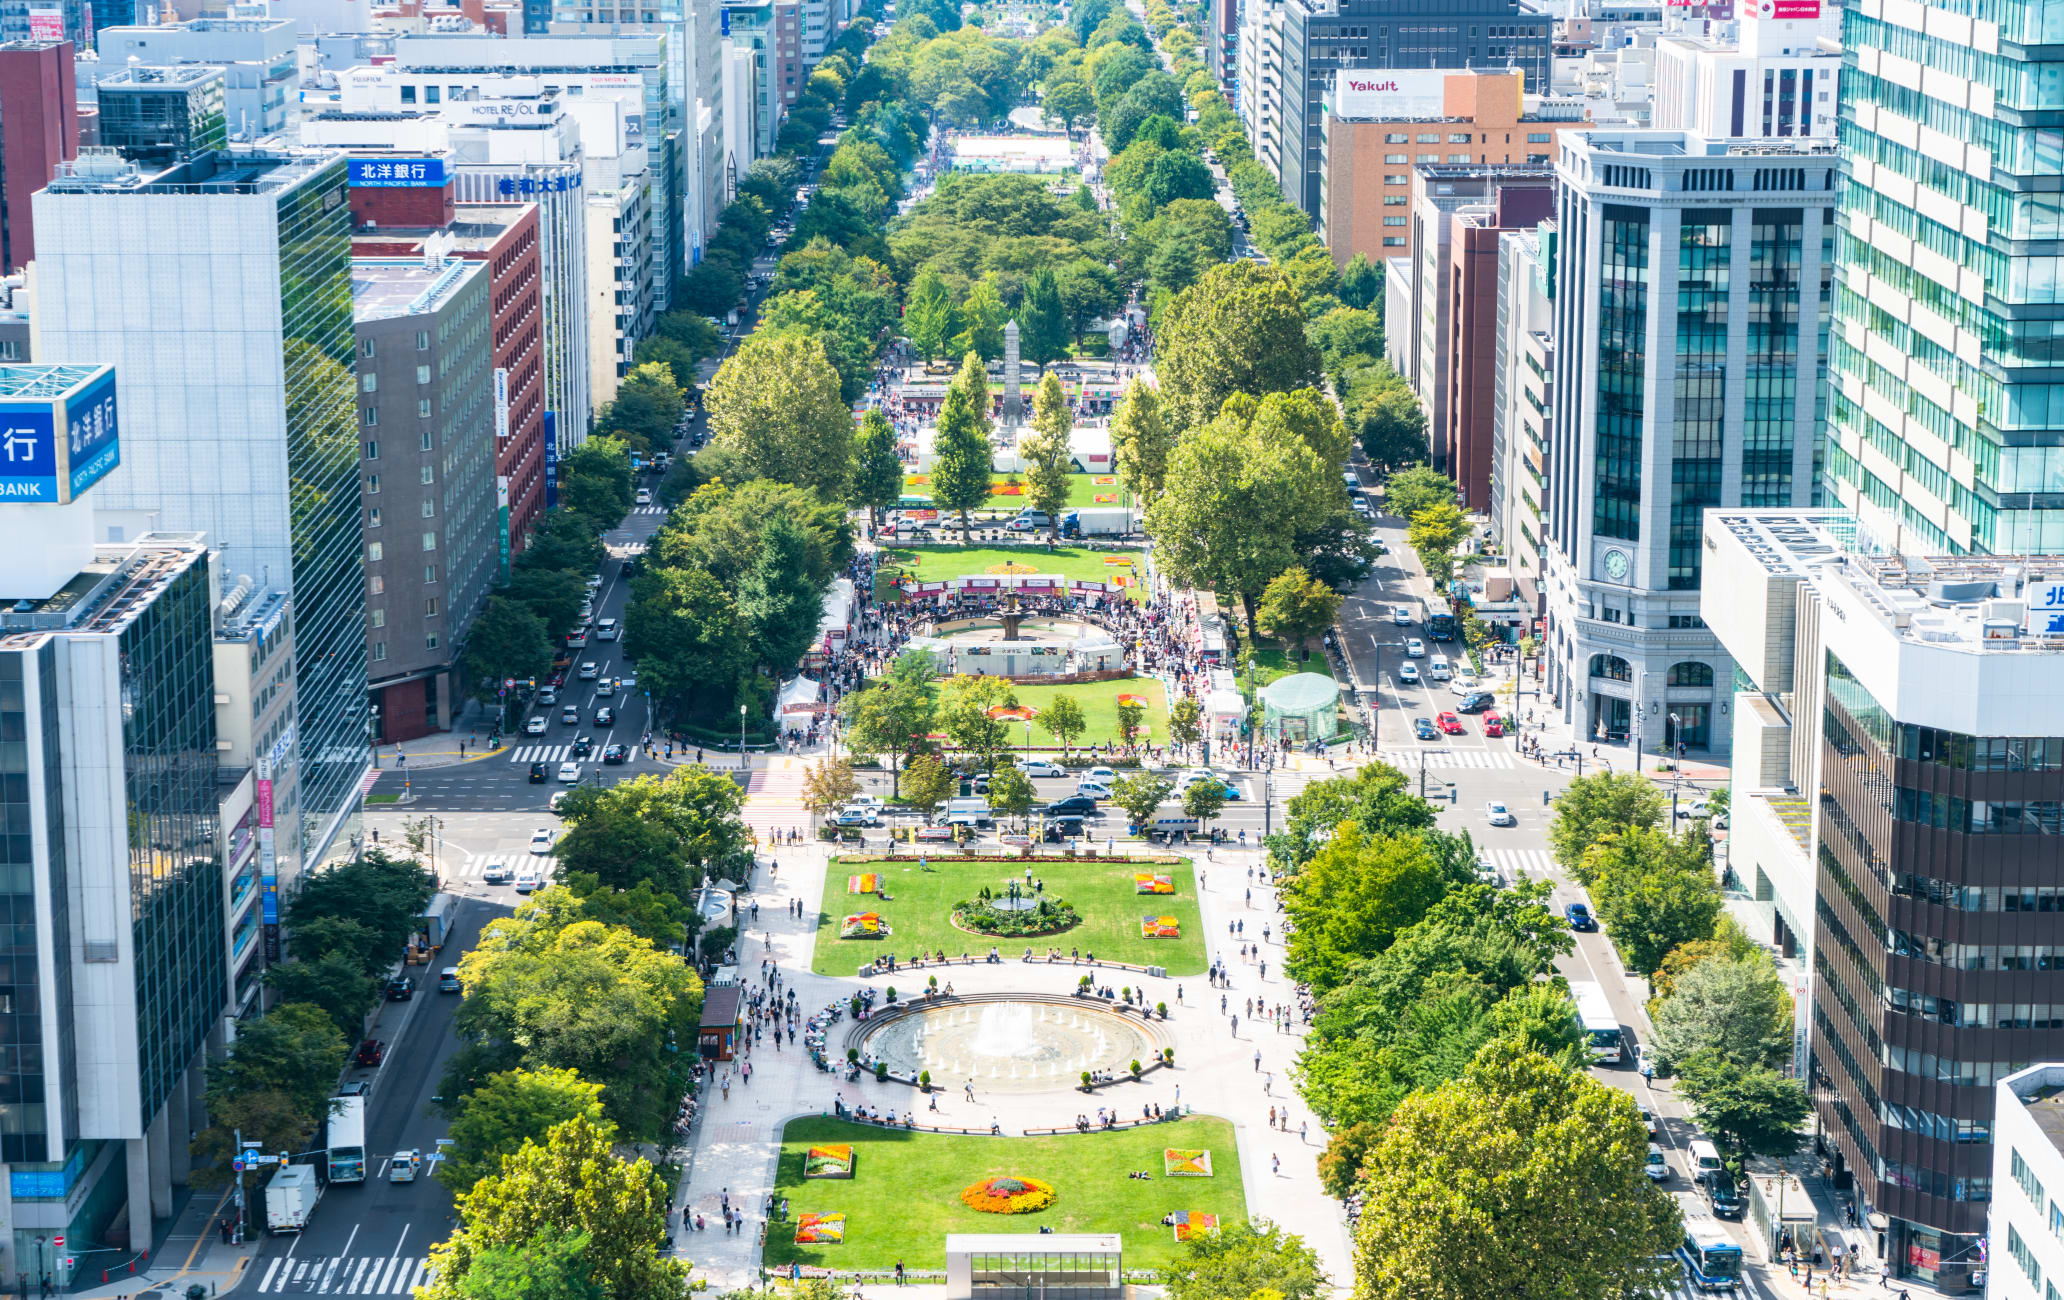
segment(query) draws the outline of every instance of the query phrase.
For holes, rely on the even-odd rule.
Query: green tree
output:
[[[566,1233],[549,1226],[530,1239],[514,1245],[489,1247],[475,1255],[456,1292],[464,1300],[607,1300],[606,1294],[594,1276],[598,1265],[589,1257],[593,1238],[587,1233]]]
[[[1115,467],[1123,484],[1144,502],[1151,503],[1165,489],[1170,457],[1175,447],[1175,435],[1165,419],[1160,391],[1138,377],[1129,381],[1111,419]]]
[[[1656,827],[1664,820],[1666,801],[1649,780],[1632,773],[1605,773],[1582,777],[1570,783],[1556,799],[1548,836],[1557,865],[1573,873],[1580,870],[1587,850],[1605,836],[1629,827]]]
[[[897,452],[897,438],[894,430],[880,410],[869,409],[863,417],[860,430],[854,441],[854,467],[848,502],[853,507],[867,510],[870,523],[879,528],[881,510],[896,505],[902,494],[904,471]]]
[[[1284,969],[1322,994],[1346,980],[1356,962],[1385,949],[1401,930],[1421,920],[1444,893],[1441,866],[1419,836],[1366,835],[1359,827],[1345,822],[1287,885],[1286,909],[1294,925]]]
[[[946,283],[936,270],[927,267],[920,272],[909,293],[903,320],[903,332],[920,358],[928,363],[946,352],[950,339],[959,331],[958,314]]]
[[[1038,795],[1029,778],[1017,766],[998,766],[991,774],[986,797],[993,811],[1002,816],[1017,818],[1027,817],[1038,800]]]
[[[363,969],[360,958],[350,954],[335,952],[310,959],[296,959],[268,968],[263,980],[285,1002],[315,1006],[327,1013],[342,1035],[355,1040],[362,1029],[366,1015],[379,997],[380,983]]]
[[[1651,1045],[1664,1062],[1676,1064],[1708,1051],[1739,1066],[1781,1066],[1792,1054],[1794,1029],[1790,994],[1767,957],[1758,952],[1755,959],[1739,960],[1716,957],[1701,962],[1676,976],[1668,993],[1651,1003]]]
[[[1042,366],[1067,356],[1070,331],[1055,275],[1050,266],[1040,265],[1026,282],[1018,315],[1021,353],[1025,359]]]
[[[1029,507],[1047,515],[1049,542],[1057,539],[1061,513],[1067,503],[1072,481],[1073,460],[1070,445],[1072,414],[1065,391],[1056,375],[1047,373],[1034,393],[1031,432],[1020,438],[1018,450],[1024,466]]]
[[[544,623],[522,603],[501,595],[491,595],[470,628],[461,657],[464,674],[476,697],[487,703],[498,700],[505,680],[542,680],[551,670],[552,648]]]
[[[792,672],[804,652],[817,640],[823,616],[823,589],[809,578],[805,533],[791,519],[779,516],[770,520],[762,536],[762,551],[740,585],[737,604],[761,667],[778,676]]]
[[[227,1056],[207,1062],[205,1096],[210,1127],[196,1135],[190,1148],[197,1161],[192,1177],[203,1186],[219,1186],[228,1181],[238,1133],[267,1152],[305,1151],[329,1113],[331,1095],[349,1049],[345,1037],[322,1008],[300,1003],[284,1003],[259,1019],[243,1022]]]
[[[1474,1300],[1493,1295],[1521,1300],[1642,1294],[1676,1267],[1659,1263],[1682,1239],[1676,1202],[1643,1175],[1648,1139],[1630,1096],[1509,1043],[1486,1046],[1461,1078],[1405,1100],[1369,1161],[1364,1212],[1356,1230],[1356,1300]]]
[[[1118,777],[1112,785],[1111,801],[1126,812],[1130,827],[1144,827],[1150,823],[1156,811],[1174,788],[1172,782],[1146,770],[1136,772]]]
[[[1279,640],[1302,661],[1309,658],[1309,640],[1323,632],[1332,625],[1342,599],[1339,593],[1314,580],[1304,568],[1297,566],[1286,570],[1271,581],[1264,590],[1256,616],[1256,627],[1262,634]]]
[[[992,423],[987,378],[980,356],[970,350],[957,377],[947,387],[936,431],[934,461],[930,471],[932,497],[939,507],[956,513],[964,533],[968,526],[968,511],[989,502],[993,458],[989,435]]]
[[[504,1161],[501,1171],[484,1178],[456,1199],[463,1226],[431,1250],[432,1281],[420,1290],[424,1300],[465,1300],[468,1275],[485,1252],[527,1245],[550,1231],[574,1233],[589,1238],[581,1257],[593,1264],[592,1278],[612,1300],[677,1300],[686,1292],[689,1265],[664,1251],[669,1188],[647,1161],[621,1159],[613,1152],[611,1130],[585,1119],[572,1119],[551,1129],[543,1143],[529,1142]]]
[[[1298,295],[1281,276],[1244,259],[1213,267],[1170,305],[1156,338],[1157,368],[1170,421],[1177,429],[1192,429],[1212,419],[1233,392],[1261,394],[1317,386],[1320,379],[1320,358],[1305,337],[1305,317]]]
[[[513,1155],[528,1143],[542,1142],[556,1125],[578,1117],[607,1130],[614,1129],[603,1116],[602,1087],[569,1069],[509,1070],[495,1074],[456,1102],[449,1130],[453,1145],[437,1171],[438,1180],[455,1195],[464,1193],[484,1178],[499,1171],[504,1157]]]
[[[1682,943],[1711,937],[1722,903],[1718,886],[1705,860],[1705,847],[1687,836],[1677,837],[1652,828],[1632,827],[1609,834],[1586,852],[1579,876],[1589,881],[1600,919],[1629,969],[1647,978],[1654,974],[1667,954]]]
[[[1422,464],[1409,467],[1391,475],[1385,484],[1385,501],[1387,512],[1394,516],[1408,521],[1425,509],[1437,505],[1453,505],[1457,499],[1457,490],[1454,482],[1432,467]]]
[[[1065,751],[1071,748],[1074,740],[1086,730],[1087,722],[1080,704],[1072,695],[1056,693],[1040,716],[1042,724]]]
[[[833,500],[841,496],[852,464],[852,414],[841,391],[839,375],[819,341],[793,336],[752,337],[723,363],[708,387],[705,403],[713,444],[734,454],[747,475],[819,489]]]
[[[1778,1158],[1794,1154],[1802,1141],[1801,1127],[1811,1112],[1811,1103],[1803,1084],[1763,1064],[1746,1064],[1712,1049],[1695,1053],[1682,1063],[1680,1087],[1700,1127],[1737,1166],[1749,1156]]]
[[[912,758],[904,771],[902,799],[908,804],[918,809],[928,824],[939,806],[951,797],[957,785],[954,773],[935,755],[926,753]]]
[[[847,694],[840,703],[846,718],[845,742],[853,753],[890,755],[893,794],[902,778],[898,759],[907,760],[934,748],[929,736],[935,725],[937,706],[936,671],[927,652],[906,652],[893,663],[884,678],[866,689]]]
[[[1168,1300],[1250,1300],[1264,1292],[1290,1300],[1317,1300],[1331,1289],[1316,1252],[1303,1239],[1266,1220],[1249,1220],[1225,1224],[1217,1232],[1192,1235],[1180,1248],[1175,1263],[1163,1271],[1163,1281]]]

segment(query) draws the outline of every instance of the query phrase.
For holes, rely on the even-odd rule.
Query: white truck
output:
[[[265,1188],[266,1227],[269,1233],[276,1234],[301,1231],[307,1225],[309,1217],[322,1192],[314,1167],[309,1165],[287,1165],[277,1168]]]

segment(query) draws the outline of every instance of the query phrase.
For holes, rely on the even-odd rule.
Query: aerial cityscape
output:
[[[2064,151],[2064,4],[1939,0],[89,0],[0,0],[0,1300],[341,1296],[452,1300],[1800,1300],[1826,1296],[2064,1298]]]

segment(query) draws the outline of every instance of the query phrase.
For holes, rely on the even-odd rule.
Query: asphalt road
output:
[[[460,998],[435,991],[437,971],[475,944],[483,924],[510,909],[475,901],[461,901],[450,940],[427,968],[413,968],[419,989],[409,1002],[384,1002],[374,1034],[388,1044],[380,1069],[348,1071],[345,1080],[371,1082],[365,1184],[334,1184],[324,1191],[304,1232],[267,1238],[239,1290],[264,1294],[408,1295],[412,1286],[424,1284],[428,1248],[450,1232],[452,1197],[427,1171],[408,1184],[386,1181],[392,1154],[410,1148],[431,1156],[448,1125],[431,1109],[441,1075],[457,1044],[449,1030]],[[250,1194],[262,1199],[259,1180],[252,1175]]]

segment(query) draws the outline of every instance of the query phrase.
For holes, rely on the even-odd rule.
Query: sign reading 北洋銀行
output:
[[[47,395],[0,394],[0,503],[65,504],[77,498],[120,464],[114,368],[104,366],[96,368],[77,367],[79,381]]]

